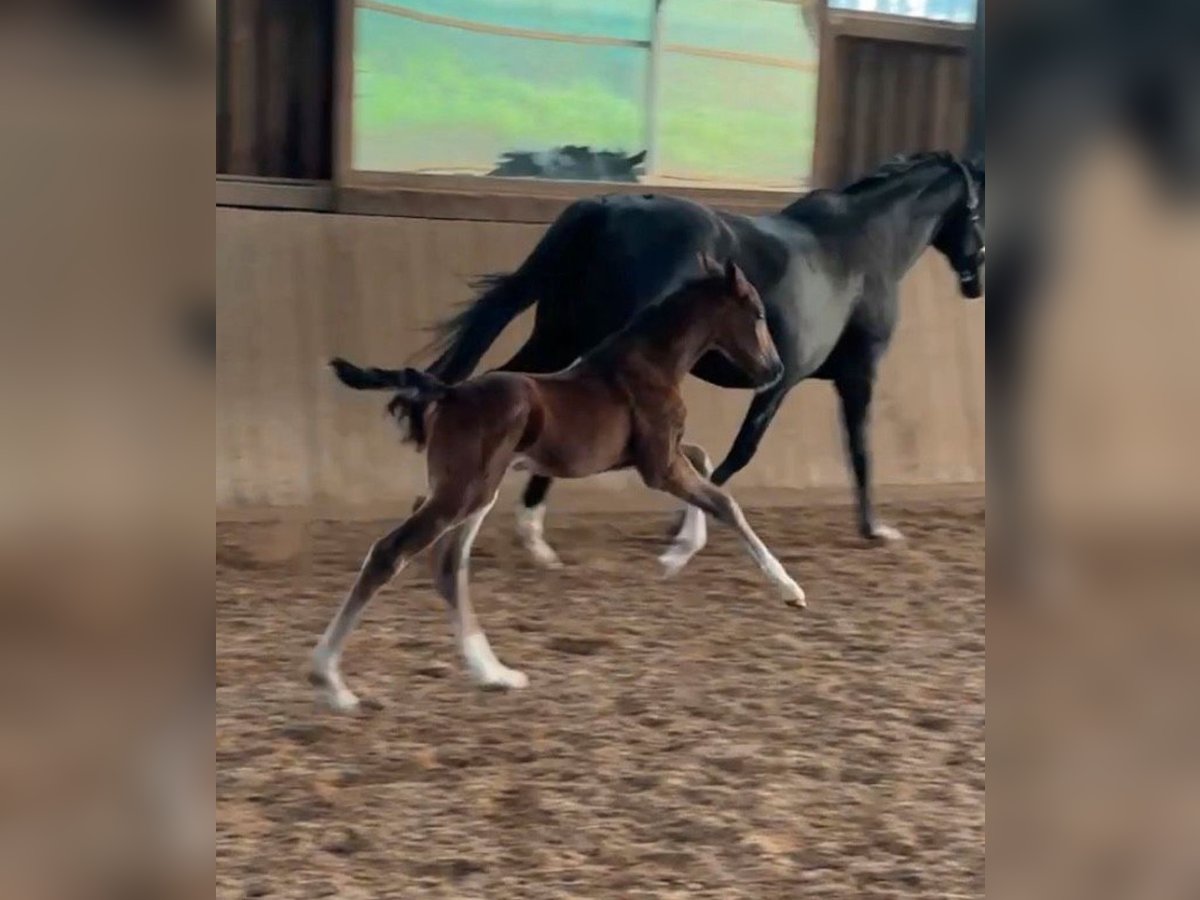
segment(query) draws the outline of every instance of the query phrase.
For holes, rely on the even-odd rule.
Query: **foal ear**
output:
[[[707,252],[701,251],[697,253],[697,258],[702,272],[706,274],[712,274],[722,271],[719,265]]]
[[[724,267],[724,276],[728,287],[732,290],[739,291],[746,282],[743,273],[733,260],[729,258]]]

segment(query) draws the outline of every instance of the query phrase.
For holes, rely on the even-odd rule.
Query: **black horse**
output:
[[[814,190],[775,214],[755,217],[719,212],[696,202],[664,196],[619,194],[574,202],[558,217],[523,264],[514,273],[484,278],[485,292],[441,327],[430,372],[448,383],[466,378],[504,328],[521,312],[537,302],[535,326],[525,345],[501,369],[536,373],[560,370],[621,327],[641,308],[671,294],[683,281],[696,275],[698,253],[736,262],[763,298],[768,325],[785,365],[785,375],[774,387],[756,394],[731,449],[711,477],[721,485],[751,460],[763,435],[790,390],[805,377],[832,381],[840,398],[848,454],[856,486],[858,530],[869,539],[895,539],[899,533],[876,520],[872,509],[867,423],[878,364],[891,339],[897,319],[899,281],[929,245],[942,252],[956,274],[964,297],[982,296],[984,171],[981,163],[964,162],[945,152],[896,158],[842,190]],[[527,547],[546,565],[558,560],[542,538],[541,526],[550,479],[534,475],[524,493],[517,524]],[[752,385],[729,360],[710,352],[692,370],[695,376],[720,387],[749,389]]]

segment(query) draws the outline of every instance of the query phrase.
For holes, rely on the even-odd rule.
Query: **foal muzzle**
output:
[[[773,359],[768,361],[768,365],[764,379],[756,387],[756,392],[761,392],[769,389],[775,386],[782,378],[785,370],[784,365],[776,354]]]

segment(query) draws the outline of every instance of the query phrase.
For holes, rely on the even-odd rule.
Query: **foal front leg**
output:
[[[806,607],[806,599],[803,591],[749,526],[739,505],[723,490],[699,474],[681,449],[677,455],[661,483],[648,485],[665,491],[702,510],[738,532],[752,557],[766,576],[776,585],[785,601],[790,605]]]
[[[434,582],[436,588],[448,605],[453,632],[469,672],[474,680],[483,686],[503,688],[524,688],[529,684],[525,673],[504,666],[496,657],[476,616],[469,598],[469,557],[474,540],[484,519],[496,501],[494,494],[489,503],[439,540],[434,551]]]
[[[459,520],[449,507],[435,497],[422,503],[415,513],[397,528],[375,542],[367,555],[356,581],[313,651],[309,681],[322,692],[330,706],[339,711],[353,711],[358,705],[358,698],[346,686],[340,672],[340,659],[345,641],[368,603],[377,591],[391,580],[409,561],[433,543]]]
[[[546,510],[546,497],[552,481],[548,476],[532,475],[527,485],[516,510],[516,524],[517,532],[522,544],[538,563],[550,569],[562,568],[562,564],[557,554],[544,538],[544,522]]]

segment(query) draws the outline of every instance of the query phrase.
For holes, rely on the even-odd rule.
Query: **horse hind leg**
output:
[[[528,677],[523,673],[505,666],[496,658],[474,611],[469,596],[469,559],[472,546],[482,522],[497,500],[494,494],[488,504],[473,514],[465,521],[439,540],[434,552],[434,585],[447,604],[454,635],[471,677],[482,686],[505,689],[518,689],[528,686]]]
[[[368,553],[354,584],[318,642],[312,654],[309,680],[321,693],[334,710],[346,712],[354,710],[358,705],[358,698],[345,684],[340,671],[340,660],[345,642],[371,598],[416,556],[459,521],[451,506],[435,498],[423,502],[417,511],[398,527],[375,542]]]
[[[552,481],[548,476],[534,475],[529,480],[516,509],[516,530],[522,545],[540,565],[550,569],[562,568],[562,563],[555,550],[549,545],[544,536],[544,523],[546,511],[546,496]]]
[[[682,519],[673,542],[659,558],[659,562],[663,566],[665,577],[671,577],[677,574],[707,543],[707,522],[704,512],[692,504],[686,504],[682,513]],[[710,478],[713,468],[711,460],[703,448],[697,444],[681,444],[680,452],[704,478]]]

